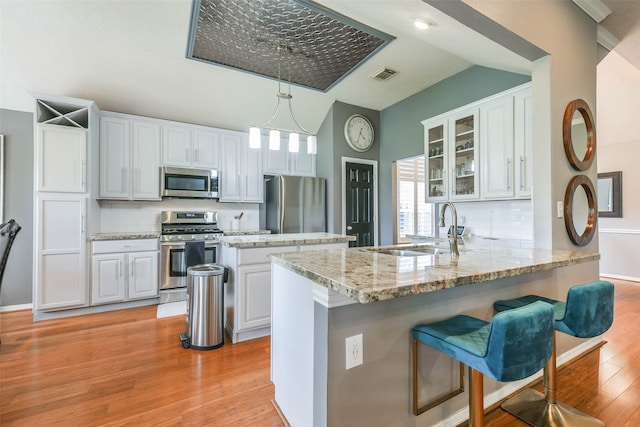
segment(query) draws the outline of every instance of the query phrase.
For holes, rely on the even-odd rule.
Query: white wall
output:
[[[640,248],[640,197],[636,188],[640,180],[639,160],[640,156],[640,97],[640,71],[615,52],[611,52],[598,64],[598,89],[597,142],[598,172],[622,171],[622,218],[599,218],[600,251],[601,255],[600,268],[602,275],[640,281],[640,263],[638,263],[638,248]]]

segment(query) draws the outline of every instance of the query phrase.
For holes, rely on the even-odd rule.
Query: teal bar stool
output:
[[[606,281],[596,281],[591,283],[573,286],[569,289],[566,302],[559,301],[535,295],[529,295],[515,299],[495,302],[494,309],[501,314],[535,302],[542,301],[553,305],[555,309],[555,330],[580,338],[591,338],[602,334],[608,330],[613,322],[614,296],[614,285]],[[503,409],[531,425],[538,427],[572,426],[581,427],[605,426],[603,422],[572,407],[556,401],[556,344],[554,333],[553,354],[544,369],[544,394],[532,389],[527,389],[501,405]]]
[[[484,425],[483,383],[483,374],[499,381],[506,382],[519,380],[528,377],[544,367],[552,352],[554,327],[554,308],[545,302],[537,302],[527,306],[497,314],[490,322],[464,315],[460,315],[438,322],[413,327],[413,414],[418,415],[426,410],[425,405],[419,408],[417,396],[418,385],[417,364],[419,342],[429,345],[468,366],[470,371],[469,380],[469,426],[480,427]]]

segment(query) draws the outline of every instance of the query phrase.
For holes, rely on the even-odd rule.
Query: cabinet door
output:
[[[513,149],[514,145],[513,136],[513,97],[509,95],[489,102],[480,106],[482,153],[482,199],[510,198],[514,197],[514,154]]]
[[[86,269],[86,197],[79,197],[51,195],[41,195],[36,197],[36,261],[35,281],[36,285],[35,311],[84,306],[88,305],[88,299]]]
[[[45,192],[69,192],[84,193],[86,189],[87,131],[84,129],[52,125],[36,125],[37,138],[36,155],[38,160],[36,173],[37,191]]]
[[[121,254],[98,254],[92,256],[91,305],[107,303],[120,302],[125,300],[125,282],[126,274],[125,261],[125,256]]]
[[[158,296],[158,252],[153,252],[138,252],[128,254],[128,267],[129,271],[128,284],[128,300],[154,297]]]
[[[269,326],[271,317],[271,264],[258,264],[256,265],[238,267],[237,272],[238,291],[239,302],[242,308],[239,312],[241,316],[237,330],[251,329],[256,327]]]
[[[220,169],[220,145],[218,132],[207,130],[195,129],[193,132],[193,166],[197,168],[210,169]]]
[[[101,198],[114,198],[125,199],[130,196],[130,181],[129,177],[130,157],[130,122],[126,119],[116,118],[103,115],[101,119],[100,146],[100,189],[99,193]]]
[[[167,166],[190,167],[192,164],[192,135],[191,130],[188,126],[163,125],[162,158],[163,165]]]
[[[243,141],[241,135],[237,133],[223,132],[221,135],[221,150],[223,162],[220,169],[219,197],[220,201],[242,201],[242,187],[243,181],[241,177],[242,173],[242,163]]]
[[[147,199],[152,200],[160,200],[160,181],[159,173],[160,161],[160,145],[161,133],[159,124],[145,121],[132,121],[131,168],[131,198],[141,200]]]
[[[475,108],[461,111],[455,114],[449,118],[449,136],[448,141],[449,145],[448,150],[449,158],[448,165],[449,169],[448,174],[450,176],[449,195],[449,200],[466,200],[479,198],[479,183],[477,171],[478,147],[478,110]]]
[[[252,149],[248,147],[249,142],[247,136],[244,136],[242,142],[244,154],[243,159],[243,194],[242,201],[249,202],[255,202],[259,203],[263,202],[264,185],[263,174],[263,166],[261,149]]]
[[[531,188],[533,176],[533,140],[532,117],[532,102],[531,87],[517,93],[514,95],[514,139],[515,161],[515,179],[516,197],[528,198],[531,197]]]
[[[425,156],[427,160],[425,163],[426,202],[439,202],[447,200],[448,196],[448,162],[449,156],[447,139],[448,135],[447,119],[438,119],[433,121],[423,122],[425,135]]]
[[[298,176],[305,176],[316,177],[316,154],[308,154],[306,141],[304,142],[300,141],[300,151],[297,153],[289,153],[290,159],[291,175]]]
[[[289,154],[286,148],[288,143],[284,138],[281,138],[281,149],[277,150],[270,150],[268,144],[260,144],[264,147],[262,149],[264,160],[264,173],[271,175],[290,175],[289,158]]]

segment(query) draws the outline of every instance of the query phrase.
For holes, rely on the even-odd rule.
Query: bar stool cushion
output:
[[[566,334],[582,338],[590,338],[600,335],[608,330],[613,323],[614,291],[614,286],[611,282],[599,280],[590,283],[574,286],[569,289],[566,302],[535,295],[528,295],[510,300],[498,301],[494,303],[494,309],[499,312],[527,305],[537,301],[542,301],[553,305],[555,309],[555,329]]]
[[[554,308],[548,304],[540,301],[523,307],[497,314],[490,322],[464,315],[460,315],[434,323],[416,326],[413,330],[414,338],[438,350],[496,380],[504,382],[519,380],[527,377],[542,369],[551,355],[553,343],[553,324]]]

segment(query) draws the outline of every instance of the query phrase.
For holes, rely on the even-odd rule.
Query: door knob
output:
[[[352,226],[348,226],[346,227],[347,231],[351,231],[352,230]]]

